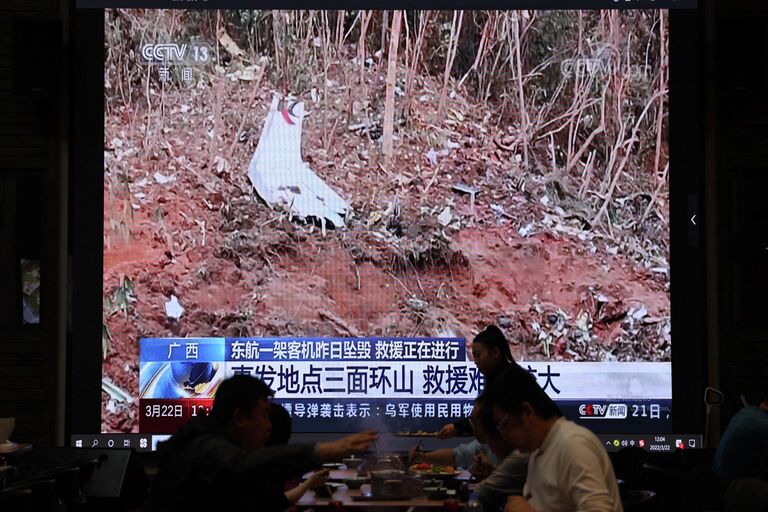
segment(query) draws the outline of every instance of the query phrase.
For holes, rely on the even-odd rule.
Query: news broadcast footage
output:
[[[431,431],[467,415],[484,382],[472,361],[471,339],[489,323],[502,328],[515,360],[530,371],[569,417],[599,432],[671,432],[672,395],[669,240],[668,17],[667,10],[449,11],[307,11],[106,9],[104,21],[104,211],[102,433],[171,433],[192,416],[209,410],[219,382],[241,372],[265,379],[291,414],[298,432],[341,432],[373,427],[386,432]]]

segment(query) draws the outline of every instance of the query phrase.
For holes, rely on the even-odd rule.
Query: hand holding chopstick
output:
[[[479,450],[477,450],[473,459],[473,466],[470,472],[477,478],[481,480],[487,477],[495,468],[495,466],[487,455]]]
[[[412,464],[418,462],[418,458],[422,451],[423,442],[421,439],[418,444],[414,447],[409,450],[409,464]]]
[[[353,453],[363,451],[367,449],[372,445],[375,447],[378,437],[378,433],[374,431],[367,431],[344,437],[335,441],[317,443],[315,446],[315,454],[316,458],[322,461],[330,461],[353,454]]]

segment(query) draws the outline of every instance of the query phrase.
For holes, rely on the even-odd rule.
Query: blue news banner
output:
[[[261,379],[275,391],[275,399],[291,413],[294,432],[342,432],[372,427],[384,431],[438,430],[445,423],[469,415],[474,398],[483,390],[483,377],[472,362],[467,361],[465,340],[461,338],[201,338],[169,339],[148,338],[140,340],[140,430],[155,434],[159,430],[173,431],[173,427],[210,408],[217,386],[227,377],[238,374],[247,374]]]
[[[370,427],[386,432],[439,430],[443,425],[469,415],[474,399],[483,391],[484,379],[468,356],[464,338],[367,338],[146,338],[140,340],[140,432],[145,433],[171,433],[192,417],[209,411],[218,386],[225,378],[239,374],[247,374],[261,379],[275,391],[275,399],[291,413],[294,432],[348,432]],[[548,362],[520,362],[560,406],[564,414],[598,432],[623,433],[646,429],[659,432],[671,428],[671,367],[669,363],[636,363]]]

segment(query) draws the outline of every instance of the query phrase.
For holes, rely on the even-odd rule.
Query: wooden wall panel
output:
[[[42,95],[14,88],[13,26],[18,20],[57,19],[67,0],[1,0],[0,5],[0,192],[28,176],[39,176],[39,189],[12,198],[13,202],[39,209],[42,219],[34,225],[0,214],[0,272],[11,277],[12,284],[0,279],[0,308],[4,308],[5,314],[0,314],[0,417],[16,416],[16,429],[11,439],[39,444],[54,444],[56,440],[56,412],[57,362],[59,353],[61,297],[62,288],[59,267],[65,256],[62,246],[59,189],[67,184],[61,177],[60,146],[56,139],[64,104],[53,94]],[[22,325],[19,317],[20,307],[10,307],[8,301],[19,301],[17,286],[19,258],[18,233],[19,229],[28,231],[27,236],[40,236],[41,282],[41,324],[37,326]],[[52,84],[59,84],[63,78],[55,73],[50,78]]]

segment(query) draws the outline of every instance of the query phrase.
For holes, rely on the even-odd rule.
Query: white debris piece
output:
[[[301,135],[304,106],[302,102],[293,102],[288,108],[278,111],[279,97],[274,97],[257,147],[249,166],[248,177],[259,195],[271,208],[281,204],[291,215],[302,219],[310,217],[320,220],[324,224],[327,220],[336,227],[344,227],[344,217],[350,209],[346,201],[342,198],[311,170],[307,163],[301,159]]]
[[[153,177],[155,181],[159,184],[166,184],[175,181],[175,176],[166,176],[159,172],[156,172]]]
[[[166,302],[164,304],[167,317],[176,320],[180,319],[184,312],[184,308],[180,304],[177,297],[175,295],[171,295],[170,299]]]
[[[446,227],[452,222],[453,218],[450,207],[446,206],[438,216],[438,222],[444,227]]]
[[[526,226],[521,227],[518,231],[519,236],[526,238],[530,236],[534,231],[534,227],[535,227],[533,222],[529,222]]]
[[[437,154],[433,148],[430,148],[426,156],[428,160],[433,166],[437,164]]]

